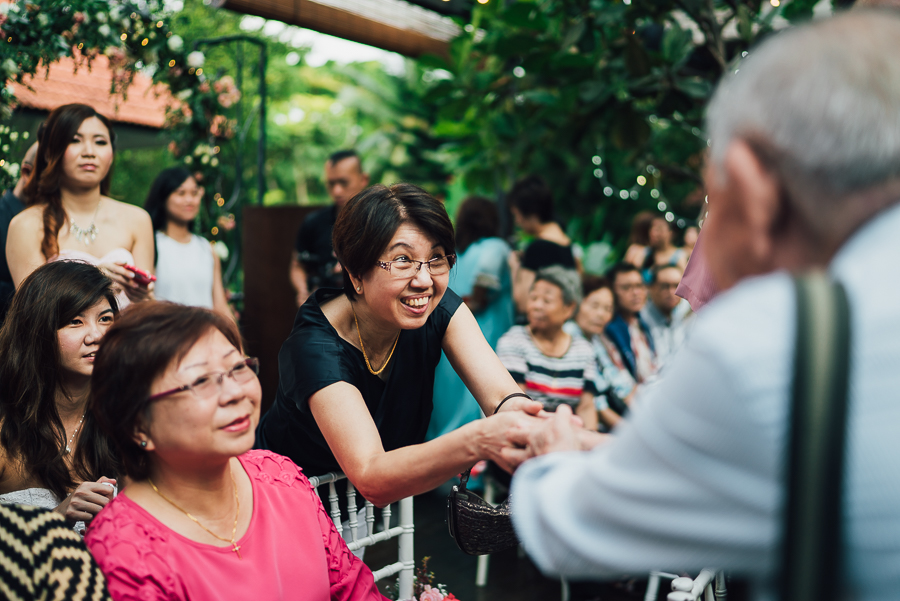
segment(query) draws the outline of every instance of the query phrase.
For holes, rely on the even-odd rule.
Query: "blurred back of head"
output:
[[[885,9],[859,9],[778,34],[762,43],[741,63],[738,70],[723,79],[706,113],[713,162],[721,167],[729,144],[739,139],[747,142],[769,167],[778,172],[796,209],[812,224],[823,226],[836,215],[842,198],[857,192],[876,188],[900,177],[900,57],[900,12]]]

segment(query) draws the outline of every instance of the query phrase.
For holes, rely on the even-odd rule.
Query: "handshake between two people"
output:
[[[606,441],[608,436],[595,431],[585,429],[581,418],[574,414],[569,405],[560,405],[554,413],[543,410],[541,403],[524,399],[516,399],[516,403],[510,402],[505,404],[499,413],[487,419],[486,422],[494,422],[486,430],[492,438],[487,442],[489,458],[511,474],[523,462],[533,457],[555,452],[572,451],[587,451]]]

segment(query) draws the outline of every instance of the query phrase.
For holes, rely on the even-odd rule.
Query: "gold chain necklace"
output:
[[[373,375],[377,376],[383,372],[389,363],[396,348],[399,338],[400,333],[399,331],[389,355],[380,369],[376,371],[372,367],[370,363],[362,341],[355,309],[351,303],[351,309],[353,313],[355,325],[357,330],[358,338],[360,345],[368,371]]]
[[[236,544],[236,532],[240,510],[239,498],[232,469],[230,473],[233,487],[236,506],[236,511],[231,540],[227,539],[218,535],[205,526],[196,518],[163,494],[148,477],[148,481],[153,490],[162,498],[184,514],[195,523],[211,535],[220,540],[232,544],[232,549],[241,560],[242,558],[240,551],[241,547]]]

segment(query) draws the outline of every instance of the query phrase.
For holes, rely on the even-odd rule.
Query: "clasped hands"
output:
[[[523,399],[512,399],[504,405],[499,413],[487,420],[498,420],[490,430],[495,432],[497,438],[492,446],[489,458],[511,474],[523,462],[530,458],[554,452],[589,450],[602,443],[607,439],[607,435],[584,429],[582,420],[574,414],[568,405],[560,405],[554,413],[545,412],[539,402]]]

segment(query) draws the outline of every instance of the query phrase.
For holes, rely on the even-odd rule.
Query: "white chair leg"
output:
[[[400,515],[400,524],[403,530],[398,539],[398,558],[403,567],[399,573],[398,588],[400,599],[412,599],[415,576],[414,543],[414,530],[413,497],[407,497],[399,501]]]
[[[567,580],[563,578],[561,581],[561,601],[569,601],[570,597],[570,589],[569,584]]]

